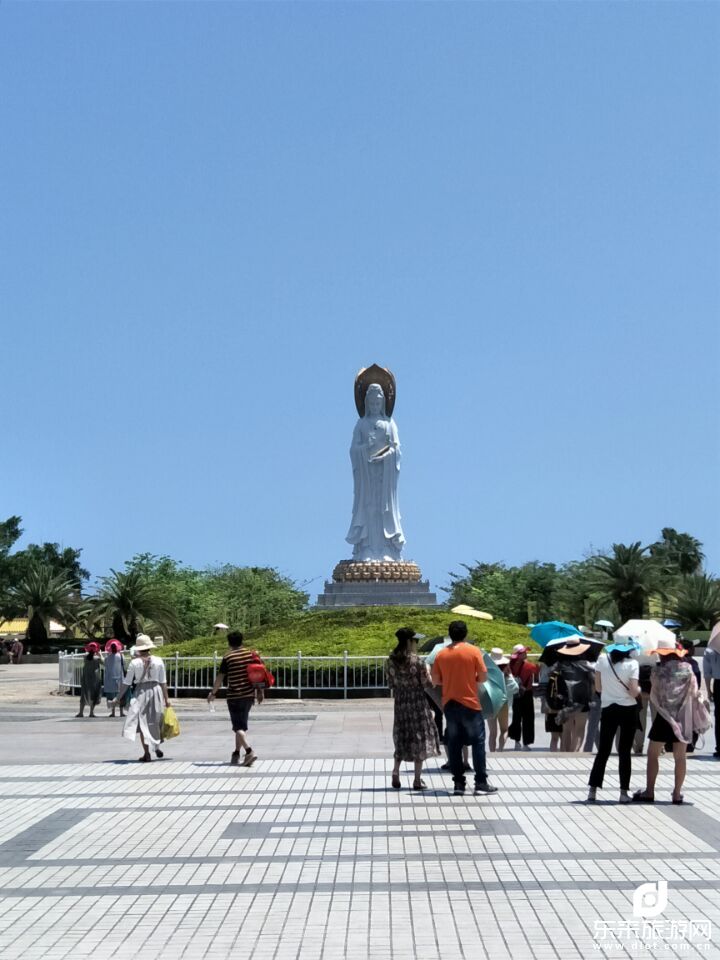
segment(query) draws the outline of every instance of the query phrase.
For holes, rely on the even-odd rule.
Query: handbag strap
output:
[[[619,676],[611,659],[608,656],[608,662],[616,678],[626,690],[630,693],[630,689],[629,685],[624,682]]]

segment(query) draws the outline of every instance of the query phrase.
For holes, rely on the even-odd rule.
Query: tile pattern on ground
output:
[[[448,794],[449,780],[432,764],[425,776],[429,790],[418,793],[388,788],[388,763],[374,759],[267,760],[248,770],[210,763],[96,764],[34,764],[0,767],[0,794],[7,815],[0,824],[0,957],[4,960],[126,957],[129,950],[147,960],[250,958],[257,960],[376,960],[534,957],[540,960],[584,960],[588,957],[719,957],[720,911],[720,764],[691,765],[686,793],[693,806],[584,804],[589,758],[547,755],[494,756],[491,762],[498,795],[455,799]],[[657,920],[633,918],[633,892],[642,883],[668,882],[670,902]],[[672,768],[663,762],[657,796],[670,796]],[[609,775],[603,800],[616,799],[617,779]]]

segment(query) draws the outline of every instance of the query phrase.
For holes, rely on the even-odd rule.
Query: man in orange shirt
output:
[[[497,788],[489,784],[487,780],[485,742],[485,724],[478,696],[478,684],[486,679],[487,673],[482,654],[478,648],[467,643],[467,625],[462,621],[453,621],[449,626],[450,645],[438,653],[433,666],[432,674],[434,683],[442,687],[442,699],[447,728],[447,745],[449,762],[455,786],[454,796],[464,796],[466,784],[462,754],[462,747],[466,744],[471,745],[475,775],[475,794],[496,792]]]

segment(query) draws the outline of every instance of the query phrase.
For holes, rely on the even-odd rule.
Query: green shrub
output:
[[[322,656],[341,655],[346,649],[350,655],[387,655],[395,644],[394,632],[401,626],[410,626],[429,638],[446,635],[448,623],[455,617],[448,610],[404,607],[368,607],[333,610],[314,610],[294,617],[278,625],[260,627],[246,632],[246,646],[258,649],[264,656],[291,656],[301,651],[304,656]],[[498,647],[509,653],[515,643],[522,643],[534,647],[524,626],[502,621],[485,621],[468,618],[469,638],[484,648]],[[225,633],[212,636],[198,637],[182,643],[164,647],[159,651],[163,656],[174,655],[175,651],[186,656],[212,655],[215,650],[222,654],[226,647]]]

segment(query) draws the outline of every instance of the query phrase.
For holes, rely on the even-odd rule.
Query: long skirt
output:
[[[395,691],[393,736],[394,744],[394,759],[404,761],[423,761],[440,753],[438,733],[430,705],[422,687],[400,687]]]
[[[83,665],[80,694],[81,700],[81,706],[87,705],[93,707],[100,702],[101,698],[102,689],[100,673],[100,660],[86,661]]]
[[[142,733],[146,743],[156,746],[162,742],[162,723],[164,711],[164,699],[161,685],[157,682],[151,681],[137,684],[134,695],[129,705],[123,730],[123,737],[132,742],[135,741],[138,730]]]

